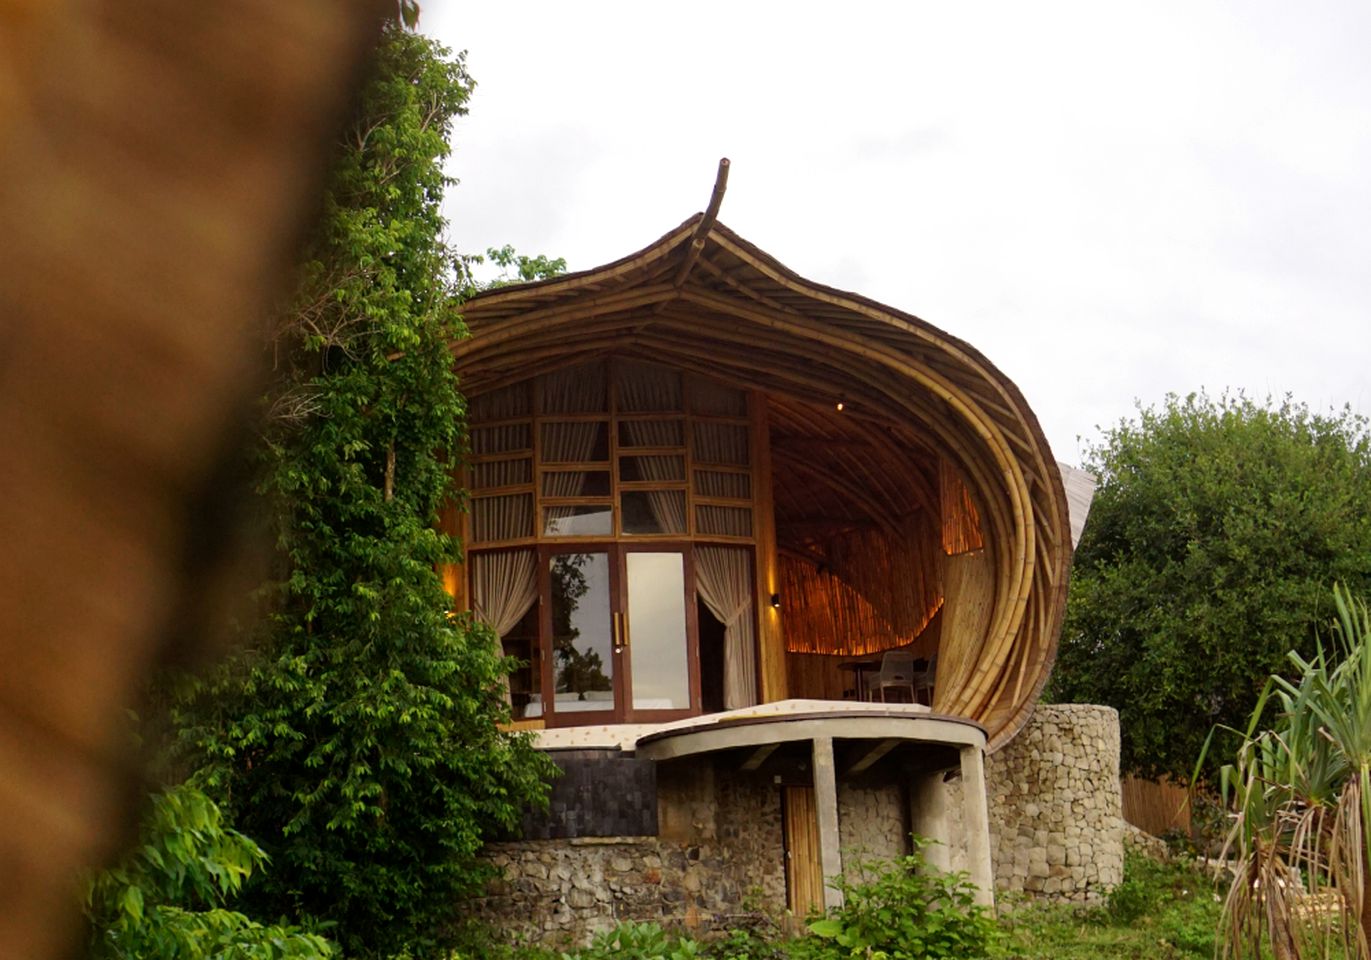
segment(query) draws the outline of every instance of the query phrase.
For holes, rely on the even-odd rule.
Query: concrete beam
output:
[[[841,907],[844,899],[841,891],[829,886],[829,882],[842,875],[842,869],[836,789],[836,773],[832,737],[814,737],[812,745],[814,795],[819,838],[821,871],[825,885],[824,898],[826,907]]]
[[[868,769],[902,742],[898,739],[890,738],[878,742],[870,746],[845,772],[849,775],[857,775]]]
[[[740,768],[745,771],[757,771],[770,755],[782,745],[778,742],[773,742],[756,748]]]

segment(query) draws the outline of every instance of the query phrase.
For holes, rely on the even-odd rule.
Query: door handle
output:
[[[613,613],[612,620],[613,638],[614,652],[618,653],[622,652],[624,645],[623,639],[622,618],[622,614],[617,611]]]

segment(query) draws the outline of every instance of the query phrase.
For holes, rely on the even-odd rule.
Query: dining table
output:
[[[880,656],[872,657],[853,658],[838,662],[838,669],[854,673],[853,688],[856,700],[863,701],[868,700],[869,691],[866,679],[870,674],[879,672],[882,660]],[[846,700],[846,688],[843,696]]]
[[[867,701],[871,698],[867,679],[870,675],[879,673],[883,660],[882,656],[869,656],[845,659],[838,663],[838,669],[854,673],[854,698],[860,701]],[[924,658],[915,659],[913,666],[916,673],[927,669],[928,663]],[[848,698],[846,689],[844,689],[844,699]]]

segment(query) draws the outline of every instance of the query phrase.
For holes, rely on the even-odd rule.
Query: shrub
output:
[[[867,957],[888,960],[922,960],[926,958],[974,958],[987,956],[998,936],[997,926],[988,911],[974,902],[975,888],[964,873],[945,873],[930,869],[920,849],[930,841],[915,837],[915,853],[892,862],[870,866],[871,879],[856,884],[839,877],[834,885],[844,893],[844,905],[809,923],[809,930],[824,942],[810,956],[820,958]]]
[[[250,875],[265,863],[266,856],[251,839],[224,825],[218,807],[199,791],[183,784],[155,796],[142,828],[141,843],[119,864],[94,876],[88,886],[85,907],[91,929],[89,955],[95,958],[154,960],[194,960],[201,957],[233,957],[242,960],[327,960],[335,955],[333,946],[322,937],[289,926],[261,924],[227,907]]]
[[[596,935],[589,946],[572,954],[563,954],[564,960],[634,960],[691,960],[703,956],[699,944],[690,938],[670,936],[657,923],[625,921],[612,929]]]

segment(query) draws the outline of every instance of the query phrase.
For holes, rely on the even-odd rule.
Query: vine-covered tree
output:
[[[277,373],[266,400],[270,417],[261,446],[262,486],[277,544],[276,575],[262,592],[266,616],[234,661],[188,691],[179,703],[180,761],[193,765],[234,826],[260,842],[272,866],[249,882],[243,895],[254,916],[323,921],[348,956],[445,956],[460,898],[477,890],[485,875],[474,857],[488,833],[515,825],[525,807],[542,796],[546,763],[523,739],[498,732],[495,723],[509,717],[501,681],[508,669],[489,631],[454,613],[434,568],[457,558],[460,546],[437,529],[438,509],[453,494],[449,471],[463,444],[463,408],[447,345],[458,334],[456,259],[444,245],[439,207],[447,182],[441,169],[453,120],[463,113],[473,84],[461,60],[430,40],[396,27],[384,34],[375,73],[340,146],[319,229],[310,243],[294,301],[282,313],[270,347]]]
[[[1051,694],[1059,699],[1111,704],[1120,710],[1124,768],[1149,775],[1166,772],[1188,778],[1209,730],[1217,723],[1243,727],[1268,676],[1287,668],[1286,651],[1312,652],[1316,629],[1330,617],[1330,587],[1338,580],[1359,594],[1371,585],[1371,447],[1366,420],[1349,412],[1321,416],[1294,402],[1258,403],[1239,395],[1214,399],[1202,393],[1169,398],[1159,409],[1140,409],[1137,421],[1122,421],[1088,452],[1087,466],[1101,481],[1074,563],[1070,599]]]

